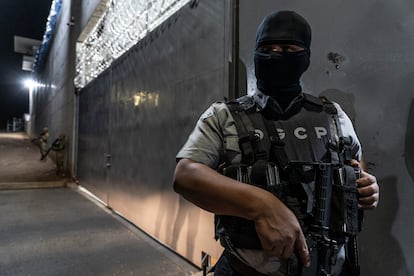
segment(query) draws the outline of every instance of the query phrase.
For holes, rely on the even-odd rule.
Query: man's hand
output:
[[[376,177],[362,170],[361,171],[361,177],[355,182],[357,182],[357,186],[359,197],[358,201],[359,205],[359,208],[366,209],[372,209],[377,207],[379,200],[379,187],[376,180]]]
[[[379,186],[377,182],[376,177],[372,175],[361,169],[361,177],[356,180],[358,192],[359,196],[358,203],[360,209],[372,209],[377,207],[379,200]],[[352,160],[351,163],[352,166],[361,166],[356,160]]]
[[[296,249],[303,265],[307,267],[310,265],[310,258],[307,244],[299,223],[293,212],[275,197],[271,195],[263,199],[264,205],[263,212],[255,221],[256,230],[264,249],[269,252],[278,257],[286,259],[290,258]]]

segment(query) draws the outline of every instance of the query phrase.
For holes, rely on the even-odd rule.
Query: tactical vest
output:
[[[288,118],[269,119],[256,109],[256,105],[249,95],[226,103],[228,108],[234,119],[239,137],[239,145],[241,152],[241,163],[233,163],[234,152],[224,149],[222,157],[223,162],[219,168],[219,172],[238,181],[254,185],[267,190],[276,196],[293,211],[300,223],[305,236],[319,230],[336,244],[343,244],[351,237],[355,237],[360,230],[358,214],[357,192],[355,182],[358,176],[353,167],[349,166],[349,162],[352,158],[351,153],[351,144],[349,138],[343,137],[335,106],[331,102],[314,97],[308,94],[304,94],[304,98],[297,108],[297,112]],[[255,230],[254,222],[239,217],[216,215],[215,219],[216,231],[216,236],[225,248],[261,249],[262,246]]]

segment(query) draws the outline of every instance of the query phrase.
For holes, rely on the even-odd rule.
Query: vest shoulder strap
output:
[[[320,112],[325,111],[324,108],[324,104],[322,100],[322,99],[319,98],[312,95],[311,94],[303,93],[304,97],[304,102],[303,104],[305,109],[309,110],[307,111],[311,111]]]
[[[333,102],[329,101],[326,97],[323,96],[319,98],[322,100],[324,112],[327,114],[330,127],[331,137],[329,145],[329,149],[331,153],[331,158],[333,163],[340,163],[344,164],[349,162],[352,158],[352,145],[350,137],[345,137],[343,134],[342,128],[339,120],[338,111]]]
[[[320,96],[319,98],[321,101],[323,105],[323,111],[327,113],[328,114],[338,114],[338,112],[335,106],[328,98],[324,96]]]
[[[237,99],[226,101],[226,104],[231,114],[232,114],[239,137],[239,145],[242,155],[242,163],[247,164],[253,163],[257,156],[256,148],[254,147],[254,143],[260,139],[255,131],[255,128],[251,119],[248,114],[254,111],[255,104],[251,96],[244,96]]]

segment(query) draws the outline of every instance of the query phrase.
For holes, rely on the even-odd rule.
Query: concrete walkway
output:
[[[31,142],[26,134],[22,133],[0,133],[0,189],[39,187],[63,187],[66,179],[57,176],[55,172],[55,164],[50,157],[49,157],[40,162],[40,152],[39,148],[35,143]]]
[[[39,275],[43,276],[54,275],[166,275],[175,276],[201,274],[197,268],[149,237],[134,226],[95,201],[78,186],[65,179],[57,178],[54,174],[54,164],[51,160],[39,162],[40,155],[35,145],[23,134],[0,134],[0,215],[0,275]],[[54,188],[50,183],[59,183]]]

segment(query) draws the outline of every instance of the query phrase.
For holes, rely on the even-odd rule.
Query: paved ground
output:
[[[55,172],[55,165],[51,158],[47,158],[40,162],[40,152],[39,148],[35,143],[31,142],[26,134],[22,133],[0,133],[0,183],[5,183],[9,182],[13,183],[32,182],[58,181],[63,179],[57,176]]]
[[[84,276],[93,275],[146,275],[165,276],[200,275],[198,269],[150,238],[135,227],[92,199],[76,185],[55,176],[54,171],[54,163],[50,160],[40,162],[38,148],[23,134],[0,134],[0,276],[30,275],[34,276],[75,275]],[[60,183],[59,188],[47,188],[41,183]],[[27,189],[31,183],[33,187],[41,187],[44,189]],[[22,187],[23,182],[28,186]]]

